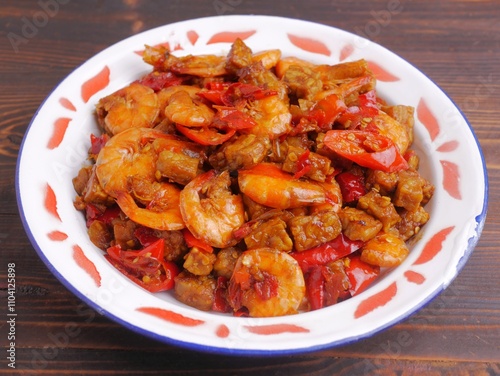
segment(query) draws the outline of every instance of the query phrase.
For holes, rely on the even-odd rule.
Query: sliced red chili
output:
[[[100,210],[97,206],[90,204],[86,204],[86,221],[87,227],[89,227],[93,221],[98,220],[108,225],[110,225],[114,219],[118,218],[122,210],[116,205],[110,207],[106,207],[105,211]]]
[[[322,265],[332,262],[348,255],[354,252],[363,246],[364,242],[351,240],[341,233],[341,234],[331,241],[323,244],[317,247],[312,248],[299,252],[294,251],[289,254],[296,260],[303,271],[306,272],[311,268],[315,266]]]
[[[390,139],[382,135],[367,131],[335,130],[330,130],[325,135],[324,140],[324,144],[329,148],[341,156],[356,163],[361,166],[377,170],[381,170],[387,172],[393,172],[406,169],[408,168],[408,164],[395,145]]]
[[[254,100],[258,100],[266,98],[272,96],[277,95],[277,91],[268,89],[264,89],[260,87],[255,85],[237,82],[230,85],[224,93],[222,100],[226,105],[231,106],[235,106],[239,104],[242,104],[241,101]]]
[[[150,228],[142,226],[140,226],[134,231],[134,235],[143,247],[146,247],[159,240],[159,237],[154,234],[154,230]]]
[[[218,132],[217,129],[211,128],[191,128],[185,127],[179,124],[175,124],[178,131],[191,140],[205,146],[212,145],[219,145],[223,143],[232,137],[236,133],[236,129],[229,129],[224,133]]]
[[[356,175],[348,171],[339,174],[335,176],[335,178],[339,185],[342,194],[343,202],[349,204],[357,201],[360,197],[364,196],[367,192],[364,182],[364,177],[360,175]]]
[[[379,111],[378,104],[378,99],[375,90],[372,90],[358,96],[358,105],[349,107],[338,117],[337,121],[349,129],[358,129],[363,124],[365,130],[370,130],[371,128],[373,118],[378,115]]]
[[[123,274],[137,284],[150,292],[166,291],[174,287],[174,277],[179,273],[179,269],[176,264],[164,260],[163,256],[164,248],[164,239],[161,239],[139,251],[128,251],[122,250],[120,246],[113,246],[108,248],[105,257],[115,267]]]
[[[217,110],[217,112],[214,121],[215,122],[221,123],[231,129],[246,129],[251,128],[257,125],[257,123],[251,116],[240,110],[234,107],[222,106],[214,106]]]
[[[345,271],[349,279],[350,283],[350,292],[352,296],[356,295],[363,291],[379,276],[380,272],[380,267],[369,264],[361,260],[359,254],[349,256],[349,261],[345,267]]]
[[[182,230],[184,238],[189,248],[190,247],[196,247],[201,249],[205,251],[206,252],[213,253],[213,247],[205,242],[197,238],[186,228]]]
[[[312,167],[312,163],[310,159],[310,151],[308,148],[305,152],[300,155],[296,163],[297,168],[297,172],[294,174],[294,178],[298,179],[306,174],[310,171]]]
[[[347,108],[343,100],[342,100],[335,94],[331,94],[316,103],[309,113],[307,117],[316,121],[318,125],[321,129],[330,129],[335,121]]]
[[[307,297],[311,310],[316,310],[324,307],[325,295],[325,279],[323,275],[323,265],[316,265],[318,266],[313,266],[305,276],[306,291]]]
[[[263,280],[255,281],[254,286],[255,291],[259,297],[263,300],[267,300],[277,296],[278,292],[279,284],[277,278],[273,275],[262,271]]]
[[[92,154],[97,155],[107,142],[108,141],[110,137],[106,134],[102,134],[101,136],[96,136],[92,133],[90,136],[91,145],[90,150],[90,154]]]
[[[217,279],[216,289],[214,295],[214,301],[212,309],[217,312],[225,313],[233,311],[228,302],[227,297],[227,291],[228,279],[220,275]]]
[[[162,72],[154,71],[144,76],[138,80],[139,83],[152,89],[157,92],[164,88],[172,86],[179,85],[184,81],[184,78],[178,76],[171,72]]]

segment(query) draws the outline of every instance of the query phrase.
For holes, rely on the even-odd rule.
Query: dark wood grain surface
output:
[[[91,1],[64,0],[2,0],[0,7],[0,265],[1,320],[0,325],[0,374],[71,375],[146,375],[156,374],[259,375],[500,375],[500,189],[500,67],[500,3],[496,0],[443,0],[439,1],[381,0],[321,0],[299,1],[228,0],[188,1],[95,0]],[[350,345],[302,355],[273,358],[254,358],[222,356],[193,352],[154,341],[126,329],[95,312],[68,291],[50,272],[36,254],[23,229],[16,204],[15,169],[19,147],[30,120],[44,99],[59,82],[75,68],[106,47],[138,32],[172,22],[219,14],[264,14],[299,18],[333,26],[362,35],[390,49],[415,65],[446,91],[468,118],[482,146],[489,174],[489,212],[481,239],[463,270],[444,293],[411,317],[377,335]],[[8,262],[16,263],[16,305],[18,314],[16,326],[16,370],[7,367],[6,283]],[[28,29],[26,21],[32,21],[37,16],[39,27]],[[69,329],[73,330],[71,336],[60,335]],[[398,12],[387,12],[396,5]],[[12,39],[14,33],[22,39]]]

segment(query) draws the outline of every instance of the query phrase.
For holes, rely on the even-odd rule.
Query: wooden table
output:
[[[404,0],[295,1],[231,0],[187,1],[96,0],[90,1],[44,0],[2,0],[0,7],[0,115],[0,162],[2,170],[0,177],[0,293],[2,297],[2,313],[6,310],[7,264],[15,262],[17,289],[16,362],[18,374],[55,375],[167,374],[242,375],[334,375],[500,375],[500,155],[499,98],[500,90],[500,3],[495,0],[416,1]],[[15,183],[16,160],[21,141],[32,116],[51,89],[76,67],[107,46],[141,31],[176,21],[220,14],[268,14],[304,19],[333,26],[362,35],[390,49],[415,65],[445,90],[461,108],[470,121],[482,146],[488,168],[490,187],[488,219],[477,247],[463,270],[447,290],[413,316],[375,336],[350,345],[302,355],[274,358],[247,358],[198,353],[156,342],[128,330],[93,311],[72,294],[52,275],[33,249],[23,229],[16,204]],[[16,374],[6,365],[7,323],[4,315],[0,327],[0,342],[3,347],[0,364],[0,374]],[[59,335],[69,327],[77,334],[71,337]]]

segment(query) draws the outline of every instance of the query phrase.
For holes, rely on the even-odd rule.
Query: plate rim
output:
[[[302,23],[333,29],[357,38],[366,39],[348,31],[327,24],[294,18],[264,15],[220,15],[184,20],[163,25],[132,35],[105,48],[76,67],[59,82],[47,95],[35,112],[27,128],[20,146],[16,165],[15,180],[16,199],[22,223],[31,244],[52,274],[71,292],[97,312],[107,317],[132,331],[159,341],[192,350],[228,355],[272,356],[311,352],[349,344],[370,337],[379,332],[383,331],[407,318],[436,298],[458,275],[470,257],[480,237],[487,216],[489,187],[487,169],[483,151],[470,122],[462,111],[445,91],[417,67],[385,47],[373,41],[365,39],[370,43],[387,51],[408,64],[421,74],[433,85],[434,89],[441,91],[459,112],[461,117],[469,127],[469,131],[475,142],[475,147],[479,153],[482,164],[482,174],[484,181],[484,196],[481,213],[476,216],[475,234],[469,238],[467,246],[450,280],[446,281],[431,293],[427,294],[427,298],[418,305],[413,306],[402,314],[391,321],[370,331],[366,331],[361,335],[356,335],[336,341],[308,347],[289,348],[277,350],[264,350],[237,348],[219,347],[184,341],[158,334],[137,326],[126,321],[103,308],[96,302],[84,294],[63,276],[55,266],[51,263],[38,243],[28,223],[21,195],[20,184],[20,171],[25,143],[40,111],[48,100],[65,80],[82,66],[105,52],[112,47],[146,33],[152,33],[156,30],[181,24],[203,20],[222,18],[256,18],[277,19]]]

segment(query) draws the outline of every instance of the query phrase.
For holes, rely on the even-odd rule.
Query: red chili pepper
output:
[[[364,177],[360,175],[356,175],[347,171],[334,176],[339,185],[343,198],[343,202],[349,204],[357,201],[360,197],[364,196],[367,192],[364,182]]]
[[[345,267],[345,271],[349,279],[350,283],[350,290],[351,296],[358,294],[363,291],[379,276],[380,272],[380,267],[369,264],[361,260],[359,254],[349,256],[349,261]]]
[[[116,205],[106,208],[103,213],[97,206],[90,204],[86,204],[86,223],[88,228],[94,220],[98,220],[108,225],[110,225],[113,220],[117,218],[121,214],[121,209]]]
[[[299,264],[304,273],[306,272],[312,267],[329,263],[351,254],[363,246],[364,242],[351,240],[341,233],[338,237],[331,241],[323,244],[317,247],[311,248],[307,250],[299,252],[296,251],[289,253]]]
[[[294,174],[294,178],[298,179],[306,174],[310,171],[312,167],[312,163],[310,159],[310,151],[308,148],[305,152],[300,155],[296,163],[297,168],[297,172]]]
[[[346,109],[337,119],[339,123],[343,124],[346,128],[351,129],[357,129],[362,123],[366,123],[368,120],[368,128],[372,120],[379,112],[379,111],[375,89],[366,93],[359,95],[358,99],[359,105],[357,106],[352,106]]]
[[[257,100],[266,98],[270,96],[277,95],[277,91],[268,89],[264,89],[258,86],[250,84],[246,84],[238,82],[234,83],[218,82],[210,82],[205,86],[207,90],[203,90],[198,93],[198,95],[206,99],[216,105],[223,105],[231,107],[236,107],[245,105],[247,100]]]
[[[115,267],[123,274],[137,284],[150,292],[166,291],[174,287],[174,277],[179,273],[179,269],[176,264],[164,260],[163,256],[164,248],[164,239],[161,239],[139,251],[123,251],[120,246],[113,246],[108,248],[105,257]]]
[[[223,143],[233,136],[237,131],[234,129],[229,129],[224,133],[219,133],[216,129],[212,128],[191,128],[185,127],[179,124],[175,124],[178,131],[191,140],[205,146],[212,145],[219,145]]]
[[[309,118],[315,120],[320,128],[325,129],[330,129],[335,121],[347,108],[343,100],[342,100],[335,94],[331,94],[316,103],[307,116]]]
[[[218,111],[215,117],[214,122],[218,122],[222,124],[231,129],[246,129],[251,128],[257,125],[257,122],[249,115],[238,109],[234,107],[222,106],[214,106]]]
[[[212,246],[197,238],[186,228],[182,230],[182,231],[184,238],[189,248],[190,247],[196,247],[201,249],[209,253],[213,253],[213,248]]]
[[[184,78],[178,76],[171,72],[162,72],[154,71],[144,76],[137,81],[142,85],[147,86],[157,92],[164,88],[172,86],[179,85],[184,81]]]
[[[263,300],[267,300],[278,295],[279,284],[276,276],[270,274],[262,271],[263,280],[255,281],[254,285],[255,291],[259,297],[259,298]]]
[[[311,310],[316,310],[324,307],[325,297],[325,279],[323,275],[323,266],[317,265],[318,266],[313,266],[305,276],[305,280],[307,297]]]
[[[110,137],[106,134],[102,134],[101,136],[96,136],[92,134],[90,136],[91,145],[90,150],[90,154],[92,154],[97,155],[107,142],[108,141]]]
[[[235,106],[238,104],[242,105],[242,101],[253,100],[258,100],[266,98],[272,96],[277,95],[277,91],[268,89],[264,89],[260,87],[255,85],[237,82],[232,84],[231,84],[225,92],[222,98],[223,103],[229,106]]]
[[[241,307],[241,308],[233,312],[233,316],[236,317],[249,317],[249,313],[247,308],[245,307]]]
[[[140,226],[134,231],[134,235],[138,240],[143,247],[146,247],[159,240],[159,237],[154,234],[154,230],[150,228],[142,226]]]
[[[216,105],[224,105],[223,96],[225,91],[229,87],[230,83],[226,82],[212,81],[205,84],[205,89],[198,92],[197,95],[206,100]]]
[[[233,311],[228,302],[227,297],[227,289],[228,279],[220,275],[217,279],[217,283],[214,296],[214,302],[212,308],[214,311],[224,313]]]
[[[387,172],[393,172],[406,169],[408,168],[408,164],[398,150],[394,143],[387,137],[372,132],[351,130],[329,130],[324,137],[324,144],[329,148],[341,156],[356,163],[361,166],[370,168],[376,170],[381,170]]]

